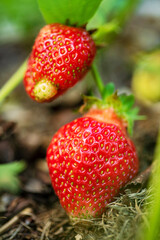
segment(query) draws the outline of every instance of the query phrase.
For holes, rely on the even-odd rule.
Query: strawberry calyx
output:
[[[144,116],[142,116],[138,115],[139,109],[138,107],[133,107],[134,103],[134,97],[131,93],[131,95],[121,94],[119,95],[117,91],[115,91],[115,88],[113,83],[108,83],[104,88],[102,94],[102,99],[92,96],[84,96],[84,105],[80,108],[80,112],[83,113],[87,112],[86,116],[91,116],[109,123],[114,122],[117,126],[118,124],[125,133],[127,128],[129,134],[132,135],[133,131],[133,125],[135,120],[140,120],[144,119]]]

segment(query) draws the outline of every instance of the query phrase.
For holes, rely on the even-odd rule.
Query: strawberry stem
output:
[[[91,70],[95,83],[97,86],[102,98],[103,98],[104,85],[99,73],[95,64],[93,62],[91,69]]]
[[[12,75],[12,76],[4,85],[0,90],[0,103],[2,103],[5,99],[19,84],[22,81],[23,77],[24,73],[25,73],[27,62],[27,60],[25,60],[18,70]]]

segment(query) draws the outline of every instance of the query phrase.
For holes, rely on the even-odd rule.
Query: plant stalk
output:
[[[4,85],[0,90],[0,103],[2,103],[6,98],[19,84],[22,80],[26,69],[27,64],[27,60],[25,60],[18,70],[12,75],[12,76]]]
[[[101,95],[102,98],[103,96],[104,85],[99,73],[95,64],[93,62],[91,69],[92,74],[96,85],[97,86],[99,91]]]

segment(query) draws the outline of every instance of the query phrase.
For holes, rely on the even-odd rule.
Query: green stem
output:
[[[91,71],[96,84],[101,95],[103,98],[103,95],[104,85],[102,80],[97,69],[97,68],[95,64],[92,64]]]
[[[153,240],[158,239],[160,232],[159,228],[160,212],[160,177],[159,179],[160,173],[160,129],[159,127],[159,132],[155,150],[154,162],[153,169],[149,185],[151,188],[151,195],[149,199],[149,205],[147,209],[149,212],[148,220],[149,228],[145,229],[143,239],[148,240]]]
[[[26,69],[27,64],[27,60],[25,60],[23,64],[20,67],[12,76],[4,85],[0,90],[0,103],[2,103],[5,99],[19,84],[22,80]]]

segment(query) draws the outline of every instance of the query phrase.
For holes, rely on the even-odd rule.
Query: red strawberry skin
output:
[[[134,146],[131,140],[126,135],[120,125],[100,121],[92,117],[85,116],[63,126],[54,136],[47,150],[47,160],[51,179],[53,187],[60,200],[60,202],[63,207],[71,217],[86,218],[90,218],[100,216],[104,211],[107,204],[113,200],[123,186],[137,174],[139,165]]]
[[[27,70],[24,78],[24,82],[25,88],[30,97],[34,100],[41,102],[47,102],[52,100],[56,98],[63,93],[69,88],[76,84],[80,79],[82,79],[87,72],[91,65],[93,60],[96,53],[96,48],[94,42],[89,34],[85,29],[79,28],[71,27],[55,23],[56,24],[45,25],[41,30],[35,41],[31,54],[29,58]]]

